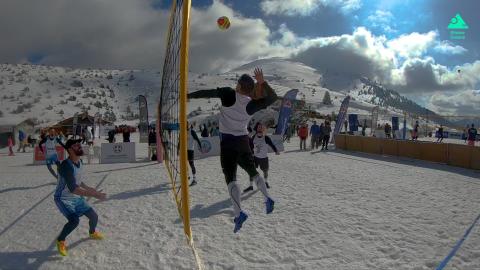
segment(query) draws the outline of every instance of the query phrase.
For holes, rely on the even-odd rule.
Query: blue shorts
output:
[[[91,209],[91,207],[86,201],[83,197],[77,197],[73,198],[69,198],[67,199],[55,198],[54,200],[57,207],[60,211],[67,219],[71,216],[74,215],[79,217],[83,215]]]
[[[46,156],[46,164],[48,165],[55,164],[59,161],[58,158],[57,154],[55,153],[56,154],[52,154],[48,156]]]

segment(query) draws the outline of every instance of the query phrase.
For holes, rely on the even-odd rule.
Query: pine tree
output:
[[[332,105],[332,101],[330,96],[329,91],[326,91],[323,98],[323,102],[322,103],[326,105]]]

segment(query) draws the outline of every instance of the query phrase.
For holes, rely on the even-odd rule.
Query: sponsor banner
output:
[[[124,142],[122,143],[102,143],[101,148],[100,163],[130,163],[136,161],[135,152],[135,142]]]
[[[350,98],[350,96],[347,96],[342,102],[337,118],[331,143],[334,143],[335,135],[338,135],[345,119],[346,117],[347,112],[349,104]]]
[[[33,156],[33,164],[36,165],[44,165],[46,164],[45,157],[45,146],[43,146],[43,148],[44,152],[40,151],[40,149],[38,145],[36,145],[34,149]],[[65,159],[65,149],[61,146],[57,145],[56,148],[57,155],[59,160],[61,161]]]
[[[400,117],[394,116],[392,118],[392,130],[395,131],[399,130],[399,118]]]
[[[379,110],[379,106],[377,106],[372,109],[372,119],[371,128],[372,134],[374,131],[377,127],[378,118]]]
[[[195,149],[195,159],[201,159],[213,156],[220,156],[220,136],[215,136],[212,137],[199,138],[202,146],[202,150],[198,149],[198,144],[194,143]],[[268,135],[279,152],[284,151],[283,136],[279,135]],[[269,146],[269,153],[273,151]]]
[[[274,134],[279,135],[284,135],[288,127],[288,123],[290,119],[292,112],[293,102],[296,98],[296,96],[299,90],[297,89],[292,89],[285,94],[282,102],[276,129]]]
[[[354,132],[358,131],[358,115],[356,114],[349,114],[348,117],[349,126],[349,130],[350,132]]]
[[[139,104],[139,127],[140,139],[140,143],[148,143],[148,127],[149,123],[148,118],[148,112],[147,101],[145,97],[146,96],[140,95],[138,96]]]

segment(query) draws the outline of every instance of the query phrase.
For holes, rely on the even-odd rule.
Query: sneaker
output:
[[[66,246],[65,241],[58,241],[57,239],[57,249],[61,256],[66,256],[68,255]]]
[[[267,198],[267,201],[265,202],[266,206],[266,213],[269,214],[273,212],[274,208],[274,202],[271,198]]]
[[[197,181],[193,180],[190,184],[189,186],[191,186],[189,187],[193,186],[197,184]]]
[[[270,189],[270,187],[268,183],[269,182],[265,182],[267,189]]]
[[[242,191],[245,193],[251,191],[253,191],[253,186],[250,186]]]
[[[96,231],[93,233],[89,234],[90,238],[96,240],[102,240],[104,239],[104,235],[101,233],[97,231]]]
[[[243,223],[247,220],[248,216],[247,214],[242,211],[241,211],[238,217],[234,218],[235,227],[234,228],[234,233],[238,232],[241,228]]]

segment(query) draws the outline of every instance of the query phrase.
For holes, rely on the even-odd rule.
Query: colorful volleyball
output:
[[[217,19],[217,24],[220,29],[225,30],[229,28],[230,26],[230,22],[228,18],[229,17],[223,16]]]

